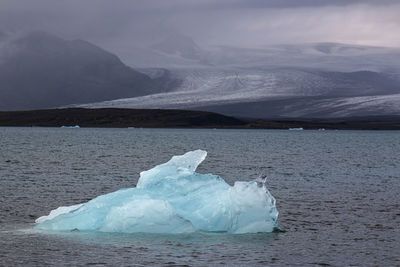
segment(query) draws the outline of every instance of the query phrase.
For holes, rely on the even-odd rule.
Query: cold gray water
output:
[[[290,131],[266,130],[109,129],[13,128],[0,128],[0,266],[86,266],[90,265],[113,266],[174,265],[206,266],[225,265],[267,266],[391,266],[400,265],[400,131]],[[247,181],[255,179],[261,173],[268,174],[268,189],[276,199],[280,226],[286,231],[281,233],[241,234],[211,233],[200,232],[189,234],[128,234],[81,232],[45,233],[33,230],[34,220],[58,207],[85,202],[97,196],[123,188],[135,186],[140,172],[167,161],[173,156],[195,149],[208,150],[208,157],[198,168],[197,172],[219,174],[231,185],[238,180]]]

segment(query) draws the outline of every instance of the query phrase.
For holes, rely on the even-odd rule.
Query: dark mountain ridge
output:
[[[124,65],[118,57],[88,42],[81,40],[68,41],[43,32],[34,32],[11,41],[4,45],[0,54],[0,110],[14,110],[44,108],[53,107],[75,103],[83,103],[146,95],[158,92],[158,84],[146,75]]]

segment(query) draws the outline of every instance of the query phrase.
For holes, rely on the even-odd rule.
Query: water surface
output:
[[[348,265],[365,266],[400,265],[400,204],[399,200],[400,190],[400,131],[290,131],[268,130],[205,130],[163,129],[85,129],[35,128],[0,128],[0,265],[10,266],[79,265],[141,266],[146,265],[270,265],[289,266],[326,265],[339,266]],[[76,232],[57,234],[46,234],[32,230],[34,219],[59,206],[85,202],[99,195],[135,185],[139,177],[139,172],[169,160],[172,155],[182,154],[193,149],[208,150],[208,157],[197,170],[201,173],[212,173],[220,175],[231,185],[237,180],[250,181],[263,172],[269,176],[268,187],[277,200],[280,226],[287,232],[238,235],[219,233],[200,233],[182,235],[118,234]]]

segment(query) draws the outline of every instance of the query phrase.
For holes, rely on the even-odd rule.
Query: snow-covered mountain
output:
[[[173,89],[159,94],[88,104],[84,107],[162,108],[181,108],[214,111],[229,115],[258,118],[285,117],[334,117],[384,115],[400,115],[400,49],[328,43],[271,46],[260,49],[250,49],[227,47],[215,47],[204,52],[201,57],[190,66],[185,63],[180,68],[175,65],[169,68],[172,77],[179,82]],[[143,73],[154,72],[154,70],[142,69]]]

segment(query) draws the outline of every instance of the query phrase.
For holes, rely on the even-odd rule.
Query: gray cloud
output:
[[[295,8],[310,7],[333,6],[345,6],[357,4],[382,5],[395,4],[399,2],[396,0],[252,0],[248,1],[236,1],[236,5],[241,7],[264,8]]]
[[[393,0],[285,0],[158,0],[34,0],[0,0],[0,26],[6,31],[16,31],[45,30],[70,39],[79,38],[91,41],[118,52],[119,47],[152,42],[171,31],[178,31],[190,36],[200,43],[205,45],[222,44],[241,46],[260,46],[264,44],[330,41],[373,45],[400,46],[400,39],[397,32],[400,27],[400,2]]]

